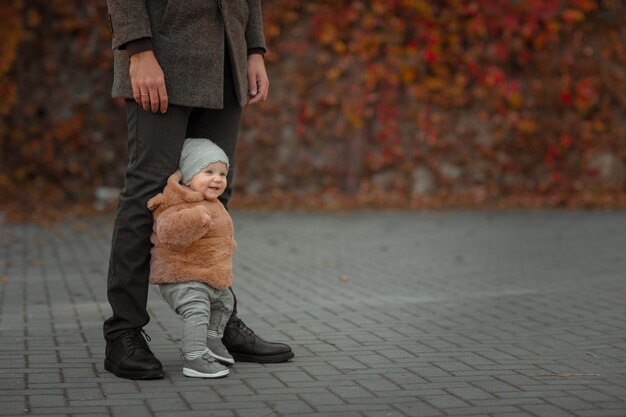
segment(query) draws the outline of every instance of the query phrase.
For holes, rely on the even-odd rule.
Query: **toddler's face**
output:
[[[206,200],[216,200],[224,191],[227,184],[227,172],[228,170],[226,164],[222,162],[215,162],[210,164],[195,175],[192,178],[187,184],[191,189],[201,193]]]

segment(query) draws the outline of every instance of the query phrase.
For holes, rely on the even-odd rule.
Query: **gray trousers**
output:
[[[193,108],[170,105],[166,113],[154,113],[144,110],[132,100],[126,100],[128,135],[128,146],[129,160],[123,189],[121,193],[113,230],[107,285],[107,295],[113,314],[104,323],[104,337],[110,342],[125,330],[145,327],[149,320],[149,316],[146,310],[149,284],[149,273],[152,225],[152,214],[146,206],[147,200],[162,191],[168,178],[178,167],[184,138],[209,138],[225,151],[231,163],[228,175],[228,187],[219,199],[226,206],[232,190],[236,145],[241,113],[241,109],[235,96],[232,77],[224,77],[224,110]],[[232,74],[227,58],[225,62],[225,74]]]
[[[234,299],[229,289],[216,289],[204,283],[191,281],[185,282],[159,285],[160,292],[172,309],[182,318],[183,328],[182,334],[183,342],[183,353],[201,352],[207,349],[207,339],[209,330],[216,332],[219,339],[223,336],[224,329],[231,315],[234,304]]]

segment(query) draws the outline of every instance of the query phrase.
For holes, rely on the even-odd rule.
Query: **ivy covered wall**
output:
[[[270,101],[245,110],[239,146],[234,206],[279,208],[422,207],[626,207],[626,5],[620,0],[409,0],[323,1],[264,0],[265,28],[269,51],[266,58],[270,79]],[[110,98],[112,64],[106,2],[18,0],[0,6],[0,202],[6,211],[15,206],[59,207],[74,204],[90,204],[98,187],[120,187],[127,157],[123,104]]]

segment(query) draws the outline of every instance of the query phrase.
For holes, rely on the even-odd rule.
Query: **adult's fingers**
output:
[[[160,84],[160,85],[142,88],[140,95],[140,101],[139,103],[145,111],[158,112],[159,110],[164,113],[167,109],[168,102],[166,90],[164,84]]]
[[[158,88],[158,92],[160,103],[160,110],[163,114],[167,111],[168,105],[168,97],[165,85],[165,83]]]
[[[150,109],[151,103],[151,99],[150,101],[151,94],[147,91],[149,90],[143,90],[140,94],[140,103],[144,110],[149,111]]]
[[[141,98],[141,92],[139,87],[133,84],[132,85],[133,95],[134,99],[137,104],[142,105]]]
[[[269,81],[266,77],[265,79],[261,79],[259,83],[259,88],[260,92],[262,95],[262,100],[265,101],[267,100],[269,92]]]
[[[268,93],[269,81],[265,79],[259,79],[255,84],[256,95],[252,95],[252,86],[251,89],[251,96],[248,104],[254,104],[267,99]]]
[[[258,93],[257,94],[257,95],[249,99],[248,104],[251,105],[260,102],[262,99],[262,95]]]
[[[158,90],[152,90],[149,97],[150,97],[150,110],[154,113],[159,111],[160,100],[159,97]]]
[[[256,72],[250,71],[248,71],[248,82],[249,90],[248,88],[249,97],[252,99],[258,95],[257,80],[257,76]]]

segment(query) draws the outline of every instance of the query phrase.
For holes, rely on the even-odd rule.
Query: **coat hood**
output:
[[[194,191],[180,183],[182,176],[181,170],[178,170],[170,176],[164,189],[163,192],[150,199],[147,204],[148,208],[153,211],[162,210],[166,209],[171,206],[186,203],[194,203],[203,201],[204,199],[201,193]]]

